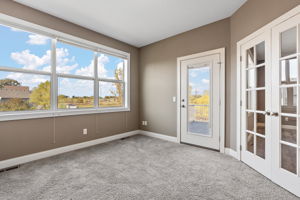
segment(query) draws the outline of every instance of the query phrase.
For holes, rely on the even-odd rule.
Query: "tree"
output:
[[[41,83],[37,87],[33,89],[31,94],[30,97],[30,103],[34,104],[38,109],[50,109],[50,82],[48,81]]]
[[[9,79],[7,78],[5,79],[0,80],[0,88],[3,88],[5,86],[19,86],[22,84],[17,81],[13,79]]]
[[[1,102],[0,103],[0,111],[15,111],[30,110],[31,107],[30,106],[28,102],[28,101],[23,100],[18,98],[14,98]]]

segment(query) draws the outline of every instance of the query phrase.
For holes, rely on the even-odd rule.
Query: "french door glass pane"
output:
[[[252,152],[250,153],[254,153],[254,135],[250,133],[247,133],[246,136],[247,147],[247,151]]]
[[[264,159],[265,159],[265,138],[257,136],[256,137],[256,155]]]
[[[265,63],[265,42],[261,42],[260,44],[256,45],[256,64],[258,65],[264,63]]]
[[[257,86],[258,88],[265,87],[265,66],[264,66],[257,68]]]
[[[254,129],[254,113],[252,112],[247,112],[247,129],[248,131],[252,131],[253,133]]]
[[[296,53],[297,51],[297,28],[295,27],[293,28],[288,30],[281,33],[281,57],[283,57],[291,55]]]
[[[250,69],[248,70],[247,71],[247,87],[248,89],[252,89],[255,88],[255,69]]]
[[[265,90],[258,90],[257,93],[257,110],[262,111],[266,110],[265,109]]]
[[[289,58],[291,59],[282,60],[281,63],[281,84],[285,85],[286,84],[297,84],[298,72],[297,68],[298,68],[297,58]]]
[[[255,65],[254,62],[254,48],[253,47],[247,50],[247,67],[251,67]]]
[[[205,65],[200,67],[193,67],[188,69],[188,99],[188,132],[198,134],[210,136],[211,134],[209,129],[210,117],[210,77],[211,69],[209,65]]]
[[[245,94],[247,95],[246,99],[247,97],[247,110],[254,110],[255,108],[255,91],[249,91]]]
[[[281,119],[281,140],[287,142],[295,144],[297,144],[297,121],[296,117],[292,117],[282,116]]]
[[[265,135],[265,115],[263,114],[257,113],[256,122],[256,132],[260,134]]]
[[[288,145],[282,144],[281,145],[281,166],[282,168],[287,170],[295,174],[297,173],[297,148]]]
[[[285,88],[281,88],[281,112],[284,113],[290,113],[294,114],[297,113],[297,87],[287,87]]]

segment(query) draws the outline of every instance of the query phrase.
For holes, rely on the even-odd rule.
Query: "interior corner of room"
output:
[[[300,111],[299,84],[300,26],[300,0],[230,0],[226,3],[219,0],[184,1],[144,2],[137,1],[111,2],[98,1],[75,2],[72,6],[68,1],[50,0],[37,1],[31,0],[1,0],[0,5],[0,184],[0,199],[19,199],[23,195],[28,199],[39,197],[43,199],[73,198],[78,199],[175,199],[221,199],[298,199],[300,195],[300,131],[299,127]],[[20,187],[24,180],[28,180],[33,186]],[[15,195],[10,193],[15,187],[19,190]],[[66,186],[63,181],[70,181],[70,186]],[[101,194],[95,190],[100,187]],[[99,13],[96,8],[100,3]]]

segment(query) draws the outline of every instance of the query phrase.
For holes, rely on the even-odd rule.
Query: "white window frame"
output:
[[[75,115],[90,114],[114,112],[123,112],[130,111],[130,53],[119,50],[71,35],[38,25],[16,18],[4,14],[0,14],[0,25],[2,25],[17,28],[26,31],[46,36],[51,39],[51,51],[52,55],[51,64],[51,72],[35,70],[30,70],[10,67],[4,66],[0,66],[0,71],[35,74],[40,75],[46,75],[50,77],[51,81],[51,109],[44,111],[40,110],[30,111],[18,111],[0,112],[0,121],[18,120],[27,119]],[[106,54],[118,57],[127,60],[127,65],[124,69],[124,80],[120,81],[112,79],[107,79],[99,78],[97,72],[98,68],[96,60],[98,56],[94,56],[95,61],[94,68],[94,76],[85,76],[68,74],[56,73],[56,42],[58,41],[76,46],[93,51],[97,54]],[[67,78],[71,78],[89,80],[94,80],[94,108],[64,109],[57,109],[58,85],[58,77]],[[99,107],[99,81],[110,82],[119,82],[124,84],[123,100],[124,106],[122,107]]]

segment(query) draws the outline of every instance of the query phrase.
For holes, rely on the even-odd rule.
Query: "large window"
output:
[[[35,110],[40,112],[44,111],[53,113],[74,110],[87,112],[90,110],[94,112],[104,110],[120,111],[129,109],[127,89],[128,85],[128,68],[129,54],[117,50],[101,48],[95,43],[78,41],[64,37],[60,37],[44,31],[40,34],[25,31],[26,28],[18,29],[4,25],[0,25],[0,113],[27,113]]]

